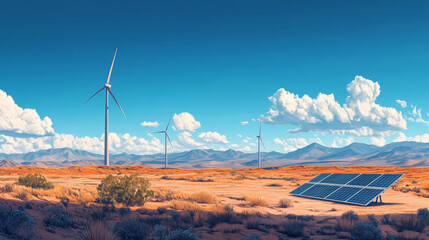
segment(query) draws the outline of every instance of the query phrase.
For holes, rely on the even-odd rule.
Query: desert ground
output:
[[[147,227],[148,237],[135,239],[153,239],[150,234],[157,224],[167,226],[168,230],[179,228],[187,229],[192,227],[192,231],[198,239],[259,239],[297,239],[357,239],[350,232],[356,222],[374,223],[381,233],[382,237],[392,239],[429,239],[429,224],[425,222],[422,229],[414,229],[412,222],[408,228],[404,222],[418,221],[417,210],[429,207],[429,168],[397,167],[326,167],[296,166],[276,168],[216,169],[161,169],[138,166],[92,166],[86,167],[52,168],[22,167],[14,168],[0,168],[0,206],[7,208],[20,209],[35,219],[33,239],[83,239],[81,232],[98,222],[103,222],[105,229],[112,229],[115,224],[131,219],[139,221]],[[295,188],[323,172],[354,173],[404,173],[404,177],[382,195],[383,203],[364,207],[296,197],[288,193]],[[126,206],[122,204],[107,207],[97,202],[97,187],[107,175],[122,175],[136,174],[149,180],[155,194],[142,206]],[[35,189],[17,184],[19,176],[23,176],[29,173],[40,173],[56,186],[51,190]],[[45,224],[46,210],[53,207],[61,209],[72,219],[73,224],[67,227]],[[348,224],[343,214],[351,210],[360,217]],[[13,187],[9,191],[4,190],[6,185]],[[296,229],[288,230],[288,226]]]

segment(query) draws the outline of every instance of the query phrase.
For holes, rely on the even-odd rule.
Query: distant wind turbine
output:
[[[107,83],[99,90],[88,99],[85,103],[86,103],[96,95],[100,92],[105,89],[106,92],[105,97],[105,143],[104,160],[104,164],[109,167],[109,146],[108,142],[109,138],[108,139],[109,127],[109,108],[108,104],[109,94],[111,95],[121,111],[125,118],[126,118],[125,114],[120,105],[116,99],[111,89],[111,85],[109,84],[112,71],[116,56],[117,52],[117,47],[116,49],[112,63],[110,69],[107,80]]]
[[[260,143],[262,143],[263,147],[265,147],[263,141],[262,142],[261,131],[261,122],[260,120],[260,124],[259,135],[257,136],[258,142],[258,167],[261,167],[260,152]]]
[[[168,130],[171,119],[171,115],[170,118],[165,130],[164,131],[154,132],[155,133],[164,133],[165,135],[165,168],[168,168],[167,149],[167,138],[169,142],[172,147],[172,144],[168,135]]]

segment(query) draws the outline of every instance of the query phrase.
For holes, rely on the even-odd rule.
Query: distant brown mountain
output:
[[[7,160],[0,160],[0,167],[18,167],[22,165],[13,161]]]
[[[261,152],[261,158],[264,166],[314,165],[347,166],[408,166],[429,167],[429,143],[406,142],[390,143],[382,147],[361,143],[354,143],[344,147],[338,148],[327,147],[316,143],[311,144],[305,147],[289,153],[269,152]],[[91,153],[86,151],[67,148],[60,149],[51,149],[21,154],[4,154],[0,153],[0,158],[5,159],[0,163],[0,167],[27,166],[42,166],[53,167],[82,166],[99,165],[103,164],[103,155]],[[171,167],[186,168],[219,168],[223,167],[234,168],[252,167],[257,165],[257,153],[247,153],[233,150],[221,151],[209,149],[196,149],[189,151],[169,154],[169,162]],[[162,167],[164,162],[164,154],[141,155],[122,153],[110,155],[111,164],[118,165],[143,165],[153,167]]]

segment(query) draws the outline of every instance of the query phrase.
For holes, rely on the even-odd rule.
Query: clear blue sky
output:
[[[347,86],[358,75],[379,83],[381,91],[375,102],[384,107],[392,107],[401,112],[407,122],[407,128],[385,137],[387,143],[393,141],[401,131],[408,137],[425,134],[429,129],[425,122],[414,123],[406,118],[415,118],[409,105],[420,107],[424,120],[428,119],[429,103],[426,99],[429,73],[429,2],[425,1],[217,1],[3,1],[0,5],[0,89],[12,97],[19,107],[35,109],[41,118],[48,116],[56,133],[72,134],[77,137],[100,137],[104,130],[104,98],[100,95],[86,105],[82,103],[105,83],[115,48],[118,52],[111,79],[112,89],[127,115],[127,119],[123,118],[116,106],[111,105],[110,131],[120,134],[125,133],[150,140],[147,133],[161,130],[172,113],[190,112],[201,125],[191,136],[197,141],[201,132],[217,132],[227,137],[229,144],[218,144],[208,147],[229,148],[231,144],[238,144],[238,150],[247,146],[237,134],[256,140],[258,125],[250,119],[266,114],[272,105],[268,98],[281,88],[300,96],[306,94],[315,99],[319,93],[334,94],[338,104],[346,104]],[[298,127],[293,124],[263,124],[263,137],[267,146],[265,151],[284,151],[283,145],[274,143],[274,139],[305,138],[319,137],[325,145],[330,146],[335,137],[345,138],[352,137],[353,141],[371,142],[371,136],[342,135],[318,132],[292,133],[287,131]],[[141,127],[142,121],[159,121],[160,128]],[[404,109],[397,103],[398,99],[406,101],[408,106]],[[171,138],[175,140],[180,131],[171,130]],[[241,125],[241,121],[248,121],[249,125]]]

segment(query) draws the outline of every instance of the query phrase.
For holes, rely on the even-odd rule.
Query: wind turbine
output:
[[[168,168],[167,151],[167,138],[169,142],[172,147],[172,144],[168,135],[168,129],[171,119],[171,115],[170,118],[166,128],[164,131],[154,132],[157,133],[164,133],[165,135],[165,168]]]
[[[258,167],[262,166],[261,165],[260,154],[260,143],[262,143],[263,147],[265,147],[263,141],[262,142],[261,131],[261,121],[260,119],[260,124],[259,135],[257,136],[258,142]]]
[[[88,99],[85,103],[86,103],[96,95],[103,90],[105,90],[105,139],[104,164],[109,167],[109,146],[108,142],[109,138],[108,139],[109,127],[109,108],[108,104],[109,94],[111,95],[121,111],[125,118],[127,118],[126,117],[120,105],[116,99],[111,89],[111,85],[109,84],[112,71],[116,56],[117,52],[117,47],[116,49],[113,60],[111,65],[106,84],[99,90]]]

